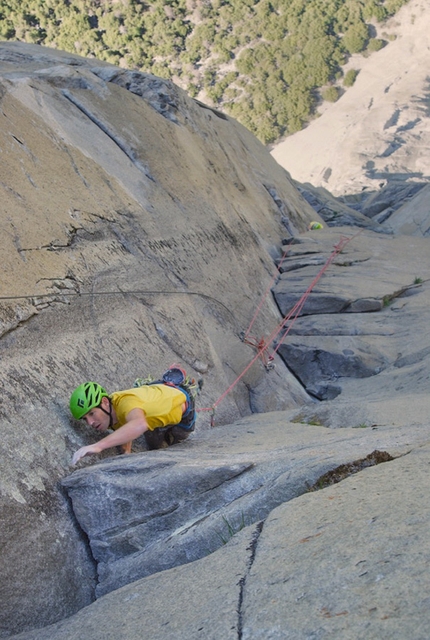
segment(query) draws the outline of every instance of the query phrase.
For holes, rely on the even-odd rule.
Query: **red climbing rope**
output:
[[[270,292],[270,291],[278,276],[282,265],[289,251],[290,246],[289,244],[286,250],[285,250],[272,279],[267,288],[263,294],[261,300],[251,321],[246,332],[245,332],[243,340],[245,343],[248,338],[251,329],[266,299]]]
[[[295,321],[299,315],[303,307],[313,288],[331,264],[336,257],[352,239],[352,237],[348,238],[344,236],[341,236],[339,243],[334,245],[334,249],[325,263],[305,292],[278,326],[275,336],[278,335],[291,319],[291,322],[273,351],[269,358],[271,362],[291,329]]]
[[[335,245],[333,250],[326,262],[312,281],[304,293],[285,317],[281,321],[270,335],[268,339],[261,338],[260,340],[254,337],[249,336],[249,332],[256,319],[264,301],[269,293],[278,274],[281,266],[288,252],[288,248],[284,254],[278,266],[277,271],[269,286],[264,293],[261,301],[252,319],[247,331],[243,335],[243,341],[257,349],[257,353],[254,357],[241,373],[211,407],[196,410],[200,412],[207,411],[212,411],[211,426],[214,426],[214,417],[216,408],[244,376],[257,359],[261,358],[266,369],[270,369],[276,353],[285,339],[303,308],[305,303],[316,284],[331,264],[335,258],[356,235],[349,237],[341,236],[340,241]],[[277,343],[271,355],[267,355],[267,351],[270,345],[284,328],[288,322],[290,323],[287,330],[283,333],[282,337]]]

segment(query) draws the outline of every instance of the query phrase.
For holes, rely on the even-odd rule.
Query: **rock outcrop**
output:
[[[188,637],[231,638],[297,638],[394,637],[422,637],[428,621],[427,600],[421,596],[429,587],[421,556],[427,549],[428,516],[425,475],[430,459],[430,435],[428,387],[430,367],[428,239],[389,236],[347,228],[351,239],[317,283],[325,291],[311,291],[308,305],[294,322],[280,349],[283,359],[316,398],[322,388],[339,390],[322,402],[315,400],[296,409],[244,417],[232,424],[198,432],[188,441],[167,451],[140,453],[110,459],[78,470],[62,480],[97,563],[97,602],[68,619],[43,630],[20,634],[19,640],[79,638],[82,630],[97,640],[109,633],[133,640],[139,637],[143,623],[149,636],[164,639]],[[301,291],[307,290],[311,271],[316,275],[339,238],[338,229],[309,232],[295,239],[281,265],[282,274],[275,290],[289,280],[293,293],[302,273]],[[379,367],[370,366],[368,358],[379,359]],[[414,276],[418,268],[424,277],[419,283]],[[301,349],[302,356],[294,358],[295,349]]]
[[[264,148],[238,124],[191,100],[166,81],[44,49],[14,43],[0,46],[4,213],[2,255],[7,268],[2,291],[2,438],[4,468],[1,493],[3,562],[1,635],[27,640],[88,638],[227,639],[425,638],[429,621],[427,556],[429,515],[426,479],[429,462],[430,275],[424,186],[413,198],[423,198],[418,217],[406,214],[414,229],[402,227],[399,208],[385,221],[368,217],[345,205],[336,209],[325,192],[322,196],[345,226],[306,231],[310,220],[322,220]],[[202,410],[193,436],[168,450],[147,452],[138,440],[131,455],[84,459],[77,470],[70,467],[71,452],[92,438],[82,426],[70,422],[67,405],[70,388],[85,379],[99,379],[109,390],[131,384],[137,375],[160,372],[178,358],[194,376],[206,379],[198,408],[210,408],[230,389],[216,413],[215,427],[210,429],[208,413]],[[298,301],[304,303],[296,317],[274,340],[272,330]],[[274,357],[264,367],[254,347],[263,343]],[[273,294],[254,316],[260,300],[272,285]],[[273,285],[274,261],[281,272]],[[243,340],[250,322],[253,339]],[[334,247],[343,248],[329,263]]]
[[[254,314],[258,299],[270,282],[282,237],[303,231],[314,215],[285,172],[255,138],[234,121],[188,98],[185,93],[167,81],[41,47],[12,42],[0,43],[1,255],[3,274],[0,292],[2,463],[0,543],[4,552],[0,623],[1,635],[51,623],[93,601],[96,578],[93,560],[58,480],[69,473],[72,452],[95,437],[69,419],[68,399],[75,385],[94,378],[110,391],[131,386],[136,376],[158,375],[173,362],[180,361],[193,376],[205,378],[201,404],[210,408],[254,356],[254,350],[239,339]],[[257,362],[218,408],[216,424],[223,424],[254,411],[299,406],[308,395],[286,369],[276,372],[276,384],[268,387],[264,369]],[[257,334],[267,333],[280,318],[275,305],[270,299],[259,315],[254,328]],[[202,414],[199,428],[209,428],[209,413]]]
[[[309,393],[321,400],[331,399],[340,393],[344,380],[373,376],[393,367],[400,369],[416,360],[422,366],[430,354],[430,335],[427,327],[428,283],[430,279],[430,265],[428,239],[416,238],[406,242],[404,237],[382,236],[369,231],[346,229],[341,230],[346,241],[344,246],[322,278],[316,282],[302,307],[285,326],[286,334],[277,351]],[[334,250],[333,234],[323,230],[313,235],[303,236],[299,243],[291,245],[280,266],[282,274],[273,289],[274,296],[283,316],[293,309]]]
[[[276,506],[299,496],[332,469],[364,457],[374,450],[388,450],[395,455],[414,439],[415,445],[426,442],[429,433],[400,422],[381,428],[381,415],[368,410],[367,402],[394,396],[408,398],[399,416],[408,423],[409,393],[425,397],[430,365],[430,336],[428,325],[430,267],[427,239],[408,240],[360,231],[350,235],[343,248],[311,291],[298,316],[292,318],[278,347],[282,358],[311,396],[323,401],[337,398],[338,402],[309,403],[293,415],[267,413],[265,426],[248,419],[217,432],[214,445],[214,432],[185,444],[182,452],[155,453],[124,462],[121,458],[78,471],[62,481],[71,498],[75,514],[89,538],[94,557],[98,563],[98,595],[102,595],[131,581],[202,557],[220,547],[228,530],[265,520]],[[333,231],[320,231],[304,234],[290,246],[280,265],[281,276],[273,291],[283,316],[292,309],[333,250]],[[341,436],[334,432],[327,434],[321,427],[343,427]],[[306,446],[308,437],[318,453],[315,461]],[[333,417],[343,408],[343,423],[337,425]],[[296,438],[300,439],[299,451],[293,445]],[[424,276],[416,283],[418,271]],[[346,413],[345,405],[355,405]],[[368,386],[360,389],[359,380]]]
[[[427,553],[429,513],[425,479],[430,458],[428,431],[392,424],[376,427],[335,430],[310,425],[288,424],[284,413],[268,415],[266,425],[261,425],[261,417],[253,416],[221,429],[215,441],[212,433],[199,433],[193,445],[185,442],[182,454],[168,451],[169,469],[175,474],[187,471],[186,449],[194,445],[201,458],[201,470],[210,462],[212,468],[234,461],[244,467],[242,474],[233,475],[236,484],[230,487],[225,473],[219,488],[206,486],[208,502],[216,491],[224,492],[225,509],[206,531],[208,548],[202,559],[139,579],[102,597],[72,617],[47,628],[16,636],[21,640],[74,640],[85,636],[95,640],[118,637],[137,640],[144,634],[152,638],[171,640],[179,638],[242,639],[290,637],[299,640],[311,637],[342,639],[360,637],[425,638],[429,619],[427,596],[429,579],[424,558]],[[318,482],[321,473],[341,460],[351,460],[360,452],[362,461],[355,460],[355,473],[337,484]],[[108,477],[127,480],[127,466],[113,460],[97,467],[108,481],[106,490],[114,488]],[[258,502],[243,477],[253,469],[261,482],[259,493],[270,498],[269,506],[262,501],[252,517],[249,506]],[[159,452],[137,454],[131,468],[150,471],[162,465]],[[113,494],[108,502],[136,500],[136,485],[133,493],[125,489]],[[100,502],[88,497],[96,494],[87,474],[87,504],[101,514]],[[190,535],[190,512],[172,538]],[[192,504],[191,495],[178,492],[179,513]],[[75,485],[78,493],[84,491],[85,475],[78,471],[69,486]],[[232,493],[241,483],[242,491],[234,518]],[[392,456],[376,452],[363,456],[375,446],[391,452]],[[134,527],[130,531],[130,541],[136,545],[139,539]],[[226,543],[210,554],[216,537]],[[143,496],[153,502],[149,489],[142,483]],[[168,469],[160,472],[160,484],[169,478]],[[169,531],[160,531],[169,549]],[[270,455],[274,455],[274,470],[270,470]],[[410,440],[414,439],[416,448],[410,452]],[[140,560],[135,557],[133,566],[136,571]]]
[[[319,427],[288,422],[284,412],[267,414],[264,426],[260,417],[253,416],[217,430],[198,435],[182,447],[175,447],[168,451],[137,454],[128,459],[119,457],[75,472],[61,482],[71,498],[75,515],[89,539],[92,552],[98,564],[98,597],[138,579],[206,556],[224,545],[234,533],[254,523],[265,521],[274,508],[301,495],[317,484],[319,479],[336,468],[364,459],[375,450],[389,451],[391,456],[405,452],[410,441],[410,429],[401,426],[379,428],[369,433],[353,425],[338,432]],[[422,443],[422,435],[415,433],[413,438]]]

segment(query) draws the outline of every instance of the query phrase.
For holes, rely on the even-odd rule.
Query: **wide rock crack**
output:
[[[244,576],[238,582],[239,589],[238,614],[238,640],[242,640],[243,636],[243,605],[246,583],[254,562],[256,554],[259,539],[264,526],[264,521],[260,521],[257,525],[253,533],[251,542],[247,549],[251,553],[248,561],[247,570]]]

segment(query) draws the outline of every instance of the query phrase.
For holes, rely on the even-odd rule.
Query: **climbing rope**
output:
[[[281,267],[287,255],[290,248],[289,244],[286,250],[285,250],[279,263],[275,271],[274,275],[267,288],[263,294],[259,304],[253,317],[246,331],[243,335],[243,341],[246,342],[249,338],[249,334],[254,323],[257,317],[260,312],[262,307],[274,284],[280,272]],[[254,338],[250,339],[255,342]]]
[[[340,240],[334,247],[332,252],[323,266],[312,281],[304,293],[285,317],[278,324],[267,339],[251,336],[250,332],[262,308],[264,303],[272,288],[280,272],[281,267],[290,249],[289,244],[278,265],[272,280],[265,291],[246,331],[240,335],[242,341],[256,349],[256,354],[249,363],[211,407],[195,409],[199,412],[211,412],[211,426],[214,426],[216,408],[238,383],[257,360],[261,359],[267,371],[274,367],[273,361],[276,354],[302,310],[312,290],[338,254],[344,249],[347,244],[359,234],[362,230],[350,237],[341,236]],[[61,291],[43,294],[27,295],[0,296],[0,301],[13,300],[31,300],[45,298],[52,298],[53,296],[72,297],[118,295],[195,295],[216,302],[222,306],[232,315],[231,311],[220,301],[209,295],[198,292],[188,291],[132,290],[119,290],[117,291],[99,291],[91,292]],[[288,327],[284,332],[270,355],[267,352],[270,346],[288,323]]]
[[[337,245],[334,245],[334,249],[327,260],[305,292],[278,326],[275,336],[279,334],[290,321],[290,323],[287,330],[283,334],[282,338],[278,341],[277,345],[269,357],[269,361],[273,361],[274,357],[290,331],[295,321],[300,314],[310,294],[317,283],[337,256],[352,239],[352,237],[348,238],[342,235]]]
[[[243,341],[248,344],[256,348],[257,352],[254,357],[241,373],[216,401],[211,407],[197,409],[198,412],[208,411],[212,412],[211,421],[211,426],[214,426],[214,419],[216,408],[220,403],[232,390],[244,376],[254,363],[260,358],[265,366],[267,371],[273,367],[273,361],[276,354],[303,308],[312,290],[336,257],[356,235],[349,237],[341,236],[340,240],[334,247],[332,252],[323,266],[312,281],[304,293],[285,317],[280,322],[272,332],[266,341],[263,337],[259,340],[249,336],[250,329],[255,321],[264,301],[273,285],[273,278],[270,285],[263,294],[263,299],[258,306],[257,310],[252,319],[247,331],[243,335]],[[267,354],[267,350],[281,331],[283,330],[287,323],[290,323],[287,330],[283,334],[270,355]],[[282,263],[288,251],[288,248],[279,264],[275,278],[279,272]]]

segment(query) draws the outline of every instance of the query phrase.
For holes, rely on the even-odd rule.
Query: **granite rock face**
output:
[[[312,289],[297,318],[291,320],[278,352],[315,401],[304,405],[293,415],[269,413],[262,419],[248,419],[184,444],[184,448],[126,460],[118,459],[83,469],[62,480],[72,500],[74,513],[88,537],[97,564],[99,596],[139,578],[195,560],[220,547],[229,530],[239,530],[243,525],[266,520],[275,507],[298,497],[336,467],[364,458],[374,450],[403,452],[405,444],[427,442],[428,423],[417,430],[403,421],[411,410],[411,391],[424,400],[430,367],[430,337],[428,325],[430,267],[427,239],[382,236],[369,231],[351,234],[343,247]],[[305,233],[289,247],[279,266],[281,274],[273,293],[281,308],[283,287],[300,296],[337,246],[332,230]],[[394,405],[394,397],[405,404],[400,421],[381,429],[381,413],[366,412],[367,401],[385,397]],[[292,298],[281,309],[283,314],[297,302]],[[422,282],[415,283],[417,270],[423,275]],[[301,445],[296,449],[293,441],[298,437]],[[341,428],[341,434],[326,431]]]
[[[423,558],[427,555],[428,506],[426,477],[429,461],[429,426],[419,429],[394,423],[376,428],[331,430],[324,427],[288,423],[284,412],[269,415],[265,426],[258,415],[246,418],[229,427],[221,427],[221,438],[215,442],[211,433],[199,433],[196,444],[203,463],[209,453],[212,465],[234,459],[255,463],[254,474],[267,469],[271,446],[277,469],[260,489],[268,494],[278,490],[279,507],[272,502],[266,518],[264,502],[253,524],[241,512],[243,502],[225,504],[225,520],[219,519],[215,527],[225,543],[198,560],[141,578],[104,596],[75,615],[50,627],[15,636],[21,640],[73,640],[85,636],[97,639],[121,637],[130,640],[141,638],[143,628],[148,637],[169,640],[180,638],[210,638],[214,640],[246,638],[324,638],[388,637],[398,639],[409,637],[425,638],[429,621],[428,598],[429,578]],[[364,463],[360,471],[357,459],[354,474],[335,484],[317,482],[326,469],[340,460],[353,460],[359,453]],[[184,468],[192,452],[186,442],[182,455],[169,451],[169,463],[164,469],[166,479],[177,464]],[[131,467],[141,469],[143,479],[156,461],[137,453]],[[68,484],[69,490],[82,494],[85,481],[82,472],[76,472]],[[376,465],[365,465],[373,448],[392,453],[379,458],[389,460]],[[134,495],[126,490],[111,495],[111,505]],[[112,475],[128,476],[128,464],[112,466]],[[110,476],[106,463],[91,468],[96,479],[98,472]],[[85,502],[99,513],[100,505],[90,499],[91,487]],[[285,471],[275,480],[281,457]],[[182,495],[177,500],[184,505],[189,497]],[[253,502],[252,487],[248,485],[248,497]],[[163,472],[160,473],[160,493],[163,489]],[[235,505],[240,519],[233,518]],[[314,483],[321,490],[309,490]],[[79,509],[80,497],[73,500]],[[140,559],[134,558],[135,571]],[[143,494],[150,497],[142,483]],[[247,493],[244,483],[242,501]],[[173,537],[182,535],[179,528]],[[411,439],[417,447],[411,450]]]
[[[215,639],[293,638],[297,639],[426,638],[428,623],[428,504],[426,476],[429,462],[430,272],[424,187],[413,198],[423,198],[418,218],[410,208],[405,231],[397,211],[383,223],[346,208],[339,210],[346,226],[306,232],[310,220],[321,220],[260,143],[233,121],[193,101],[165,81],[37,47],[10,43],[0,46],[1,122],[4,207],[1,252],[5,267],[1,305],[1,412],[2,426],[1,542],[3,551],[1,634],[27,640],[93,638]],[[96,379],[111,390],[131,385],[137,375],[158,374],[178,359],[193,375],[205,378],[196,432],[186,441],[167,450],[147,452],[138,440],[130,456],[116,456],[113,450],[70,467],[71,452],[94,439],[83,426],[70,422],[67,405],[70,389],[85,379]],[[283,334],[273,337],[272,328],[301,300],[305,303]],[[275,356],[264,367],[255,347],[267,341]],[[215,413],[212,429],[208,412],[227,389],[231,389]],[[253,316],[261,299],[272,287],[274,296]],[[281,271],[274,281],[274,260]]]
[[[3,268],[0,294],[2,463],[0,536],[4,557],[1,593],[0,635],[47,624],[70,614],[93,600],[96,578],[94,561],[58,480],[69,473],[72,452],[96,437],[69,418],[68,401],[72,389],[85,380],[97,380],[110,391],[131,387],[136,377],[160,374],[174,362],[180,362],[192,376],[205,378],[200,404],[210,408],[256,353],[240,340],[273,273],[273,257],[278,256],[282,238],[303,231],[314,215],[285,172],[251,134],[237,123],[188,98],[184,92],[160,78],[125,71],[97,61],[18,42],[0,43],[1,257]],[[267,388],[264,369],[258,361],[217,410],[218,425],[255,411],[299,406],[309,396],[280,362],[273,390]],[[270,297],[256,321],[255,332],[263,334],[279,321],[279,313]],[[209,428],[209,413],[202,414],[198,428]]]
[[[283,412],[267,414],[263,425],[260,417],[254,416],[197,436],[183,444],[168,451],[136,454],[126,458],[120,457],[79,470],[61,481],[71,498],[75,515],[89,539],[92,552],[97,563],[98,583],[96,592],[98,597],[138,579],[203,557],[223,546],[232,535],[246,526],[266,520],[276,507],[301,495],[318,483],[318,479],[338,467],[365,459],[373,451],[388,451],[390,455],[403,454],[411,436],[410,430],[400,426],[369,431],[352,427],[327,433],[327,428],[289,422]],[[423,436],[414,431],[413,437],[420,441]]]
[[[285,326],[285,333],[279,340],[278,352],[309,393],[323,401],[340,393],[345,379],[372,377],[393,366],[401,368],[409,363],[427,360],[427,347],[430,343],[430,334],[427,326],[428,284],[430,277],[430,261],[428,251],[428,239],[418,238],[406,243],[404,237],[382,236],[369,231],[353,232],[345,228],[343,236],[347,243],[313,287],[303,305]],[[335,250],[332,232],[318,231],[302,237],[301,242],[290,246],[279,267],[282,273],[272,291],[283,316],[299,303],[304,291],[308,289]]]

